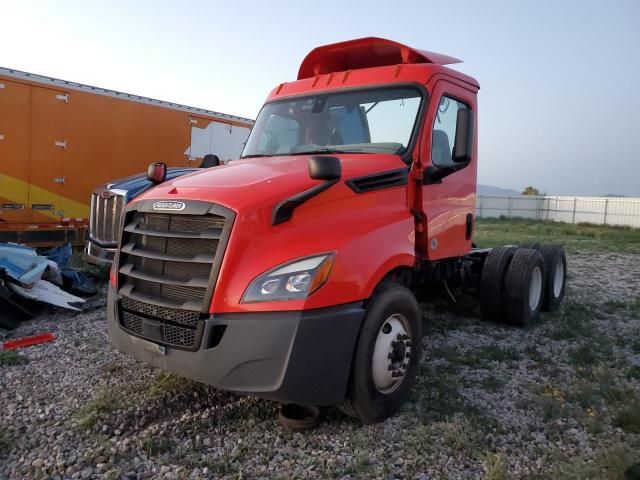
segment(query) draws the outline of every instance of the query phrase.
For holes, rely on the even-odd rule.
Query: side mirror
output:
[[[341,176],[341,164],[339,158],[332,156],[312,156],[309,160],[308,167],[309,175],[312,179],[329,181],[338,180]]]
[[[203,157],[202,163],[199,168],[208,168],[215,167],[220,165],[220,161],[218,156],[213,154],[208,154]]]
[[[149,164],[147,169],[146,176],[149,181],[156,185],[164,182],[166,178],[167,169],[167,165],[165,163],[158,162]]]
[[[453,156],[452,160],[457,164],[468,163],[471,161],[473,148],[473,112],[467,108],[462,108],[457,111],[456,130],[453,152]]]

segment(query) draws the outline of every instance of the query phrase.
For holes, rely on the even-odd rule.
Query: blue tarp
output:
[[[41,255],[46,257],[50,260],[54,261],[58,266],[60,270],[64,285],[67,289],[73,293],[83,295],[93,295],[98,292],[93,281],[85,274],[75,269],[68,267],[69,260],[72,254],[72,248],[70,243],[60,247],[56,247],[41,253]]]
[[[49,250],[43,251],[41,255],[53,261],[57,264],[60,269],[66,268],[68,264],[70,258],[72,254],[72,248],[70,244],[65,245],[60,247],[55,247]]]

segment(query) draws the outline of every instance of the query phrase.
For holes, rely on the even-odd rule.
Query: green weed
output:
[[[101,419],[108,414],[116,410],[121,406],[120,397],[116,395],[113,391],[105,389],[101,392],[92,400],[88,402],[84,405],[76,412],[75,417],[79,425],[88,428],[92,427]]]
[[[154,438],[147,438],[143,440],[141,446],[148,456],[155,457],[165,452],[169,451],[172,447],[172,442],[167,438],[163,437],[158,439]]]
[[[4,365],[9,366],[24,364],[28,363],[28,359],[24,356],[19,354],[14,350],[0,350],[0,366]]]
[[[545,327],[544,331],[545,335],[554,340],[570,340],[582,337],[591,337],[595,329],[592,321],[594,317],[594,306],[565,300],[560,309],[549,316],[549,323]]]
[[[624,445],[617,445],[607,450],[593,459],[580,456],[576,456],[564,462],[559,463],[554,470],[553,474],[548,478],[554,478],[566,480],[634,480],[626,474],[630,471],[631,457],[627,449]]]
[[[614,419],[614,425],[629,433],[640,433],[640,400],[634,399],[630,404],[619,410]]]

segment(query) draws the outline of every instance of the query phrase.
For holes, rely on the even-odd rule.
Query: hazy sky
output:
[[[551,194],[594,195],[611,193],[640,196],[640,0],[524,1],[399,1],[278,1],[58,1],[0,0],[0,66],[8,67],[253,118],[271,87],[296,77],[299,62],[314,46],[364,36],[380,36],[463,59],[464,63],[454,67],[477,78],[481,86],[479,101],[480,183],[519,189],[530,183]]]

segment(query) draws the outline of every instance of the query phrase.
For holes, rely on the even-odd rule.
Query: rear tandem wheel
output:
[[[480,304],[483,317],[487,320],[497,322],[503,322],[505,319],[504,304],[505,275],[512,258],[518,248],[511,246],[501,246],[493,249],[487,256],[484,263],[481,276],[480,291]]]
[[[545,283],[545,264],[541,253],[533,249],[518,249],[514,255],[505,277],[505,310],[507,323],[518,326],[525,326],[537,320],[542,306]]]
[[[545,245],[541,247],[540,251],[544,259],[545,267],[545,287],[542,308],[543,311],[555,311],[559,306],[565,294],[566,278],[566,256],[562,245]]]

